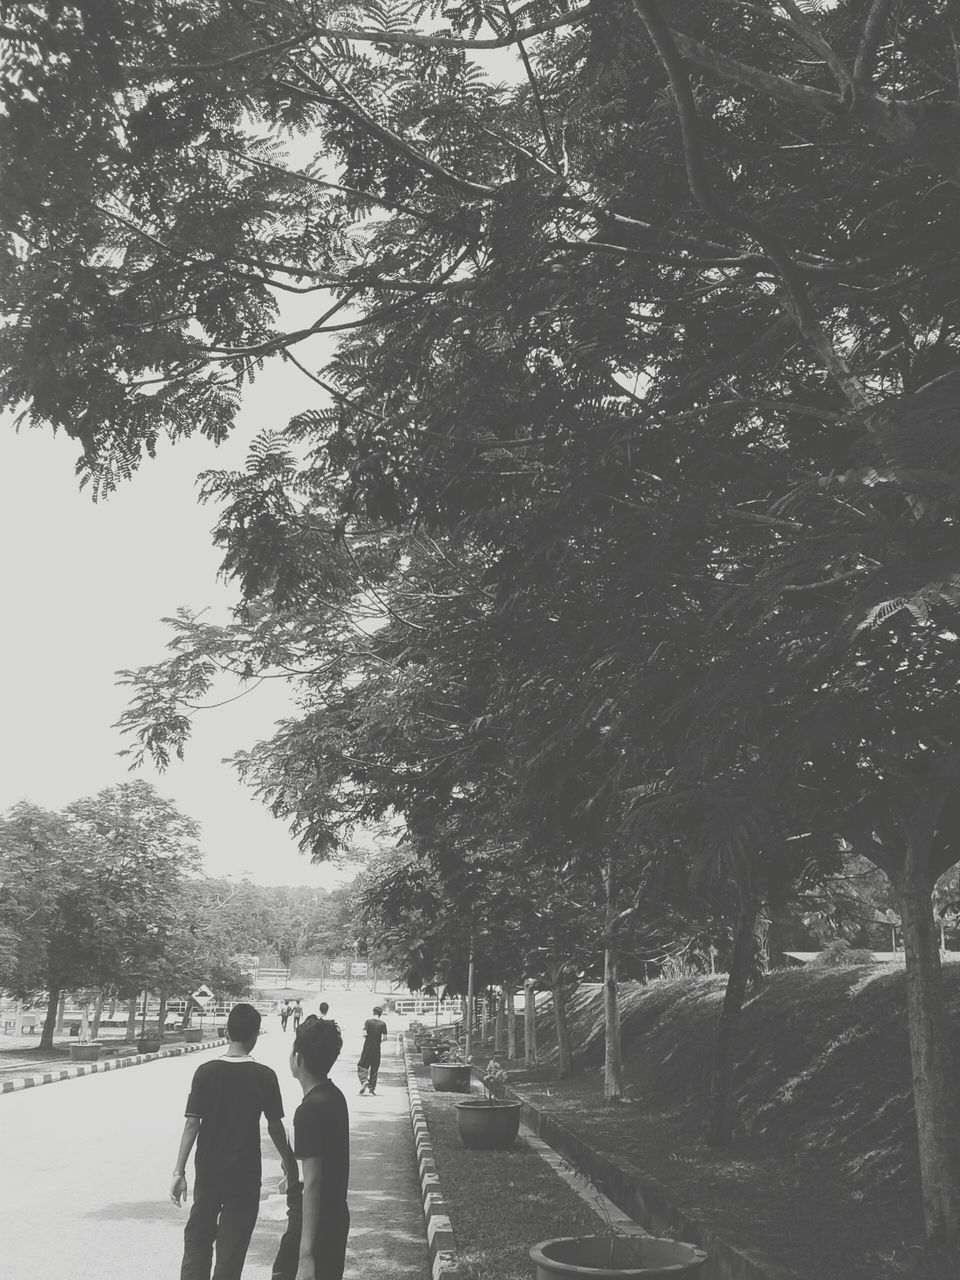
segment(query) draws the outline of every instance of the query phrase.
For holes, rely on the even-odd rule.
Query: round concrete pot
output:
[[[102,1045],[98,1042],[70,1044],[69,1048],[71,1061],[80,1062],[85,1062],[98,1061],[101,1056],[101,1051]]]
[[[675,1280],[680,1277],[694,1276],[706,1264],[707,1254],[694,1245],[676,1241],[651,1237],[586,1236],[556,1239],[540,1243],[529,1250],[536,1267],[536,1280],[571,1280],[575,1277],[601,1277],[605,1280]]]
[[[467,1093],[471,1093],[471,1068],[468,1064],[445,1063],[435,1063],[430,1065],[432,1083],[436,1091]]]
[[[137,1040],[137,1049],[139,1054],[147,1054],[159,1052],[162,1043],[160,1039],[156,1037],[145,1037]]]
[[[191,1027],[184,1030],[184,1039],[186,1043],[199,1043],[203,1041],[204,1037],[204,1031],[200,1028],[193,1028]]]
[[[495,1100],[491,1102],[481,1099],[470,1099],[456,1104],[458,1128],[460,1139],[465,1148],[481,1150],[508,1150],[514,1146],[518,1135],[521,1111],[521,1102]]]

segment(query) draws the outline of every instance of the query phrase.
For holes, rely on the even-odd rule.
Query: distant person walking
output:
[[[298,999],[294,1003],[292,1011],[294,1034],[296,1034],[299,1029],[303,1014],[302,1000]]]
[[[361,1085],[360,1094],[375,1095],[381,1059],[381,1043],[388,1033],[386,1024],[381,1020],[382,1006],[374,1006],[373,1011],[374,1016],[364,1022],[364,1042],[357,1068]]]
[[[291,1070],[303,1089],[303,1098],[294,1115],[294,1152],[303,1165],[303,1181],[289,1180],[287,1188],[288,1224],[273,1265],[272,1280],[342,1280],[350,1221],[346,1198],[349,1175],[349,1122],[345,1096],[327,1077],[342,1048],[342,1036],[336,1022],[309,1015],[296,1035],[290,1061]]]
[[[319,1004],[319,1013],[320,1019],[326,1020],[329,1012],[329,1003],[324,1001]]]
[[[285,1033],[287,1027],[287,1023],[290,1015],[290,1006],[288,1001],[284,1001],[281,1006],[280,1010],[280,1014],[282,1029]]]
[[[196,1142],[193,1204],[185,1227],[181,1280],[210,1280],[214,1246],[216,1250],[215,1280],[239,1280],[259,1211],[261,1179],[260,1116],[266,1116],[269,1134],[280,1155],[288,1178],[297,1181],[297,1166],[282,1123],[283,1109],[278,1079],[272,1069],[250,1058],[260,1033],[261,1015],[252,1005],[241,1002],[231,1010],[226,1024],[230,1044],[225,1056],[200,1064],[193,1076],[170,1195],[175,1204],[187,1203],[186,1163]]]

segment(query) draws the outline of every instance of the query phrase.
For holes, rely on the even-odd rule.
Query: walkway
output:
[[[173,1280],[178,1274],[185,1212],[169,1203],[168,1190],[190,1080],[197,1064],[224,1051],[220,1049],[151,1062],[127,1070],[86,1076],[0,1097],[3,1149],[0,1164],[0,1274],[7,1280],[53,1280],[66,1273],[74,1280]],[[352,1138],[351,1214],[353,1219],[346,1280],[427,1280],[429,1273],[418,1179],[401,1061],[393,1056],[389,1040],[377,1097],[358,1098],[355,1065],[359,1043],[352,1010],[343,1027],[353,1054],[344,1056],[333,1072],[350,1105]],[[267,1280],[285,1218],[285,1200],[276,1191],[281,1171],[278,1158],[264,1132],[264,1197],[243,1280]],[[291,1039],[273,1025],[258,1046],[256,1057],[274,1067],[280,1078],[289,1121],[301,1094],[286,1065]]]

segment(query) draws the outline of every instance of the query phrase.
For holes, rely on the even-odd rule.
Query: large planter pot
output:
[[[509,1150],[515,1144],[518,1134],[521,1115],[521,1103],[512,1101],[496,1101],[490,1102],[480,1099],[471,1099],[456,1104],[459,1135],[463,1146],[469,1149],[488,1150]]]
[[[82,1062],[98,1061],[100,1058],[102,1045],[98,1042],[92,1042],[90,1043],[84,1043],[72,1044],[69,1046],[70,1054],[70,1060]]]
[[[160,1039],[156,1037],[147,1037],[137,1040],[137,1049],[139,1054],[146,1054],[159,1052],[162,1043]]]
[[[464,1093],[471,1093],[471,1068],[468,1064],[445,1063],[433,1063],[430,1067],[432,1083],[436,1091],[440,1091]]]
[[[646,1236],[587,1236],[556,1239],[540,1243],[530,1250],[530,1255],[536,1266],[536,1280],[570,1280],[578,1276],[601,1277],[605,1280],[653,1280],[692,1276],[701,1270],[707,1259],[707,1253],[692,1244]]]
[[[203,1041],[204,1035],[202,1028],[194,1028],[190,1027],[185,1029],[184,1034],[184,1039],[186,1043],[199,1043]]]

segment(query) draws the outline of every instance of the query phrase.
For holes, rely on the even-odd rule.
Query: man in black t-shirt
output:
[[[194,1202],[185,1229],[181,1280],[210,1280],[214,1243],[217,1247],[214,1280],[239,1280],[259,1210],[261,1174],[260,1116],[266,1116],[268,1129],[289,1177],[296,1179],[297,1167],[282,1124],[283,1108],[277,1076],[273,1070],[249,1057],[259,1037],[261,1014],[250,1004],[237,1004],[229,1014],[226,1031],[231,1042],[226,1056],[202,1064],[195,1072],[186,1108],[186,1117],[171,1188],[171,1199],[178,1205],[187,1198],[186,1162],[196,1141]]]
[[[349,1175],[349,1120],[345,1097],[327,1075],[342,1049],[342,1037],[336,1022],[310,1016],[303,1022],[296,1037],[290,1061],[291,1070],[302,1086],[304,1097],[294,1115],[294,1151],[303,1168],[303,1183],[293,1181],[287,1190],[288,1226],[280,1245],[272,1273],[273,1280],[342,1280],[350,1221],[346,1198]]]
[[[364,1041],[357,1069],[361,1084],[360,1094],[375,1094],[381,1060],[381,1043],[388,1033],[386,1025],[381,1019],[382,1007],[376,1005],[373,1009],[374,1017],[367,1019],[364,1024]]]

